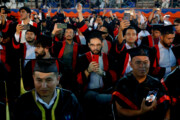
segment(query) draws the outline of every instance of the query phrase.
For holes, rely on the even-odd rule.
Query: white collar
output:
[[[137,46],[134,45],[132,48],[129,44],[125,43],[127,49],[131,49]]]
[[[54,94],[50,102],[48,103],[50,104],[48,104],[41,99],[37,93],[35,89],[35,97],[36,101],[42,104],[48,109],[50,109],[52,105],[53,105],[55,100],[57,96],[57,92],[55,88]]]

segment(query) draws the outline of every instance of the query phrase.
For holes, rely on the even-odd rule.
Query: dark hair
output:
[[[52,38],[49,36],[45,35],[41,35],[35,42],[34,46],[36,46],[40,45],[44,48],[49,47],[49,49],[52,45]]]
[[[176,18],[174,21],[174,23],[177,22],[175,23],[180,23],[180,18]]]
[[[102,43],[103,39],[102,36],[96,36],[90,35],[89,38],[88,42],[90,43],[91,39],[98,38]]]
[[[127,31],[127,30],[132,29],[134,29],[137,33],[137,31],[133,26],[129,26],[129,27],[123,30],[123,35],[125,35]]]

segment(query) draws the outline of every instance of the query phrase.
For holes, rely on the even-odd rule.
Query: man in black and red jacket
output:
[[[106,54],[102,52],[101,51],[103,45],[102,38],[102,32],[96,30],[92,31],[88,38],[89,42],[88,43],[90,50],[91,51],[86,53],[81,56],[80,57],[78,61],[78,70],[79,72],[77,76],[77,81],[78,83],[83,96],[82,95],[83,103],[87,106],[84,106],[87,113],[87,118],[91,119],[96,118],[95,111],[97,110],[100,116],[103,110],[103,108],[108,106],[111,102],[112,96],[110,91],[108,91],[113,85],[116,81],[117,76],[113,68],[111,57]]]
[[[149,49],[144,47],[137,47],[139,48],[135,48],[128,50],[128,51],[131,56],[131,59],[130,64],[132,68],[132,73],[130,73],[122,78],[118,80],[117,84],[113,93],[115,114],[118,119],[127,120],[146,120],[159,119],[157,120],[167,119],[169,116],[168,112],[167,112],[170,99],[161,83],[156,79],[148,75],[149,68],[150,66],[149,53]],[[148,97],[148,94],[152,96],[151,101]],[[166,117],[164,116],[167,115]]]
[[[65,30],[64,38],[66,38],[62,41],[56,41],[54,38],[53,42],[53,46],[51,51],[52,53],[52,57],[56,58],[61,59],[63,63],[64,69],[63,79],[61,79],[61,84],[63,88],[71,90],[74,92],[76,88],[74,82],[75,84],[76,78],[76,74],[77,62],[78,56],[83,53],[84,53],[83,50],[82,46],[81,46],[77,43],[73,41],[73,39],[75,35],[75,29],[73,25],[68,24],[66,29]],[[52,32],[53,33],[55,34],[58,31],[63,29],[58,28],[57,25],[59,23],[56,23]]]

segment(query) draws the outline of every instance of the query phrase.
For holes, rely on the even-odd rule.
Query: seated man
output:
[[[102,32],[97,30],[93,30],[90,34],[88,40],[88,45],[90,49],[90,51],[80,56],[78,64],[79,71],[80,71],[77,76],[77,81],[84,91],[83,102],[85,105],[85,111],[87,112],[88,120],[95,120],[97,119],[97,115],[103,117],[105,117],[105,115],[100,115],[101,113],[106,114],[104,111],[108,110],[107,109],[101,109],[105,107],[107,108],[110,104],[112,99],[112,95],[110,91],[109,91],[115,82],[117,77],[115,72],[113,69],[112,60],[111,62],[110,56],[102,52],[101,51],[103,45],[102,38]],[[97,108],[102,108],[100,109]]]
[[[81,111],[80,106],[74,94],[69,91],[63,89],[57,88],[55,87],[58,85],[59,81],[58,69],[54,60],[38,60],[35,65],[33,77],[34,81],[35,89],[22,95],[17,101],[15,115],[15,119],[18,120],[51,120],[55,119],[64,120],[81,120]]]
[[[150,62],[148,55],[148,51],[150,51],[146,48],[135,48],[130,50],[129,51],[129,52],[131,56],[130,66],[133,68],[132,73],[129,74],[119,80],[115,88],[115,92],[113,93],[115,104],[115,108],[118,118],[122,120],[133,120],[137,119],[148,120],[154,120],[152,119],[162,120],[166,114],[168,108],[169,98],[166,94],[164,89],[161,83],[156,79],[146,74],[149,72]],[[153,91],[154,91],[158,92],[153,95],[156,96],[156,100],[155,98],[154,101],[149,104],[147,99],[144,98],[148,98],[148,93],[150,98],[151,94],[149,93]]]

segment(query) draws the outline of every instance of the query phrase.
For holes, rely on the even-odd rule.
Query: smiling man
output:
[[[118,81],[113,94],[115,103],[115,112],[118,118],[122,120],[137,120],[135,119],[144,120],[149,120],[156,119],[161,120],[165,118],[165,113],[168,117],[168,114],[166,114],[169,97],[167,96],[166,95],[165,91],[161,83],[156,79],[148,75],[148,73],[150,65],[150,61],[148,56],[150,53],[150,49],[148,48],[141,48],[137,47],[139,48],[133,48],[128,51],[131,56],[130,66],[132,67],[132,73],[130,73],[125,76]],[[147,97],[149,92],[151,92],[152,91],[158,91],[157,94],[156,98],[150,105],[146,104],[145,98]]]
[[[81,110],[78,102],[76,97],[75,96],[72,92],[62,89],[56,87],[59,83],[60,78],[58,73],[58,69],[54,60],[40,60],[36,62],[33,76],[35,88],[31,91],[26,93],[19,98],[17,102],[17,107],[15,112],[16,120],[51,120],[55,119],[66,120],[80,120],[82,119],[81,114]]]

